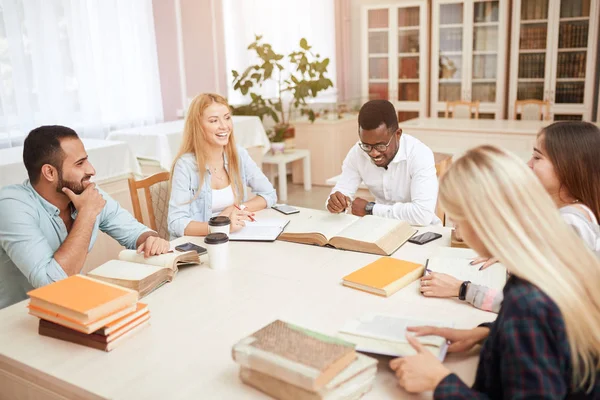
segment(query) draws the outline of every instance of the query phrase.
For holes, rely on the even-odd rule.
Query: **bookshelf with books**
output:
[[[509,96],[509,106],[517,100],[535,99],[551,101],[551,114],[555,120],[576,119],[588,120],[592,118],[596,56],[596,47],[598,34],[599,0],[514,0],[513,5],[512,39]],[[510,106],[509,118],[514,118],[514,108]]]
[[[506,73],[505,59],[506,59],[508,31],[508,2],[493,0],[433,0],[432,29],[433,34],[431,64],[431,114],[436,115],[445,110],[445,102],[463,100],[480,102],[480,111],[494,118],[504,118],[504,85]]]
[[[399,0],[392,4],[362,6],[361,11],[361,19],[362,89],[362,102],[373,99],[388,99],[397,107],[399,120],[409,117],[426,117],[428,86],[427,72],[428,49],[428,0]]]

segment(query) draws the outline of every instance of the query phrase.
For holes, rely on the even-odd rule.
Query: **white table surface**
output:
[[[126,143],[121,142],[82,138],[82,140],[90,160],[96,171],[96,175],[93,181],[101,181],[120,177],[131,174],[141,174],[139,165],[135,157]],[[27,172],[23,163],[23,146],[0,149],[0,188],[6,185],[22,183],[28,177]]]
[[[265,395],[241,383],[238,375],[239,367],[231,358],[231,347],[239,340],[278,318],[325,333],[334,334],[347,320],[371,312],[391,313],[410,317],[454,323],[456,327],[467,328],[495,319],[495,314],[484,312],[457,300],[424,298],[418,292],[417,281],[388,298],[381,297],[342,286],[341,277],[379,258],[373,255],[277,241],[273,243],[253,243],[233,242],[229,244],[229,270],[216,271],[204,265],[182,269],[173,282],[164,286],[144,299],[149,305],[152,324],[113,351],[108,353],[37,335],[38,319],[27,314],[26,300],[0,311],[0,361],[29,372],[38,385],[48,380],[55,384],[66,382],[103,397],[125,399],[198,399],[267,399]],[[397,387],[395,378],[388,365],[389,358],[380,357],[376,383],[365,399],[431,398],[431,393],[413,397]],[[448,246],[450,229],[439,226],[418,229],[443,233],[443,238],[421,246],[406,242],[392,257],[423,263],[438,246]],[[476,351],[465,355],[449,355],[444,363],[469,384],[473,383],[478,357]],[[257,213],[257,218],[285,217],[273,210]],[[202,245],[202,238],[178,238],[177,243],[192,241]],[[302,212],[284,218],[303,218]]]
[[[159,162],[162,168],[170,170],[181,143],[185,121],[179,120],[141,127],[114,131],[109,134],[107,139],[123,141],[129,144],[136,157],[154,160]],[[270,143],[260,119],[255,116],[232,116],[234,126],[233,130],[236,144],[246,148],[253,147],[263,147],[263,155],[270,151]]]
[[[399,125],[406,133],[410,134],[411,129],[438,131],[451,131],[481,133],[522,134],[527,134],[536,136],[542,128],[554,122],[552,121],[536,121],[477,119],[459,119],[445,118],[428,117],[424,118],[417,118],[399,123]]]

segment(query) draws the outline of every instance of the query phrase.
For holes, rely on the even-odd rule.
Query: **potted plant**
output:
[[[283,140],[288,142],[295,136],[295,130],[290,122],[293,109],[300,109],[302,115],[306,114],[312,123],[315,119],[317,114],[307,105],[306,98],[316,97],[318,93],[333,86],[332,82],[326,76],[329,58],[321,59],[320,55],[313,53],[305,38],[299,41],[299,49],[287,55],[293,71],[286,71],[281,62],[285,56],[274,51],[271,45],[262,41],[262,36],[256,34],[255,41],[248,46],[248,50],[256,52],[259,62],[246,68],[242,73],[232,69],[234,90],[238,90],[244,95],[250,95],[251,103],[233,108],[234,115],[256,115],[263,121],[264,116],[269,116],[274,122],[273,132],[279,133],[270,135],[274,138],[279,138],[283,134]],[[254,91],[268,81],[277,81],[278,95],[275,99],[266,99]],[[285,104],[284,98],[287,93],[290,97],[289,104]]]
[[[285,127],[280,127],[274,126],[273,128],[266,131],[268,137],[271,143],[271,153],[273,154],[284,153],[285,147]]]

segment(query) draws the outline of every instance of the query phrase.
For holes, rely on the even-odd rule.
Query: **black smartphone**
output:
[[[294,214],[299,212],[301,211],[291,206],[284,204],[277,204],[272,207],[272,208],[286,215]]]
[[[176,250],[184,252],[187,251],[195,251],[200,255],[207,253],[206,249],[190,242],[189,242],[182,244],[175,247]]]
[[[443,236],[442,235],[438,233],[432,232],[425,232],[425,233],[415,236],[408,240],[408,242],[413,243],[420,245],[430,242],[439,238]]]

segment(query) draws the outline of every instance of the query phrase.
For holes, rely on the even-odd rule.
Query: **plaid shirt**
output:
[[[528,282],[512,276],[508,281],[504,289],[504,301],[496,321],[490,327],[490,333],[481,350],[480,359],[473,388],[467,387],[455,374],[451,374],[441,381],[434,391],[434,399],[600,399],[600,379],[598,375],[594,389],[590,394],[572,393],[570,388],[571,378],[571,364],[570,351],[564,322],[556,304],[538,288]]]

